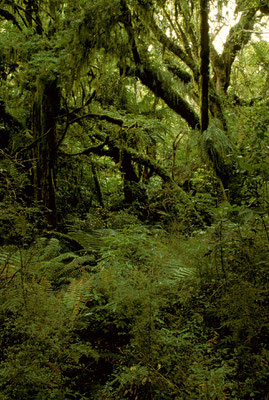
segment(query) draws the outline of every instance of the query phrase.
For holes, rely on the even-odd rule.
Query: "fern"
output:
[[[14,249],[2,248],[0,252],[0,288],[5,286],[9,284],[17,274],[20,270],[21,264],[21,258],[19,253],[18,252],[14,252]]]
[[[229,159],[229,155],[233,154],[233,149],[231,144],[229,140],[222,130],[217,126],[215,125],[214,120],[207,130],[203,134],[201,137],[200,148],[201,146],[201,153],[205,160],[208,160],[214,163],[213,164],[217,170],[221,171],[224,165],[228,163]]]
[[[72,313],[72,318],[76,318],[79,314],[84,308],[87,303],[93,299],[93,295],[92,286],[90,279],[86,276],[82,277],[73,279],[63,295],[61,300],[68,308]]]
[[[176,259],[170,258],[165,262],[164,267],[170,279],[174,280],[183,279],[194,276],[195,275],[195,271],[194,269],[184,265],[181,263]]]
[[[12,250],[8,248],[2,248],[0,252],[0,264],[1,266],[6,265],[13,265],[17,267],[19,267],[21,264],[21,255],[17,252],[15,252],[12,248]]]
[[[101,250],[103,243],[103,231],[101,230],[97,230],[90,233],[81,231],[82,230],[79,230],[75,231],[69,231],[68,234],[69,237],[74,240],[81,245],[82,248],[86,251],[93,251],[98,252]]]
[[[48,239],[44,237],[41,237],[39,241],[40,244],[43,248],[42,254],[40,254],[40,258],[44,260],[48,259],[48,260],[52,258],[57,256],[60,252],[61,250],[61,246],[59,240],[56,238],[52,238]]]
[[[50,260],[49,264],[45,264],[52,270],[51,279],[54,283],[55,286],[59,288],[63,285],[67,284],[73,280],[73,278],[81,276],[85,272],[90,270],[95,263],[95,259],[90,255],[78,256],[71,253],[66,253],[54,259]]]
[[[49,293],[53,293],[53,289],[51,284],[48,279],[44,276],[42,276],[42,277],[38,283],[39,283],[39,285],[40,289],[44,291],[45,292]]]

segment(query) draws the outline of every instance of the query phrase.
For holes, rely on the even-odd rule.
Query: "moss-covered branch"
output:
[[[238,23],[230,29],[230,31],[226,41],[224,45],[223,51],[221,55],[218,54],[214,48],[212,48],[212,55],[211,59],[215,73],[215,77],[217,89],[226,92],[230,84],[230,80],[231,68],[237,54],[241,50],[245,44],[247,44],[251,37],[251,30],[253,29],[256,19],[256,15],[257,9],[253,7],[242,13],[241,17]]]
[[[169,57],[170,58],[166,58],[166,64],[168,71],[172,72],[174,75],[184,83],[186,84],[191,82],[192,81],[192,77],[191,74],[181,68],[181,66]]]
[[[187,122],[191,128],[195,129],[199,129],[200,125],[199,117],[188,102],[182,98],[179,94],[175,89],[176,83],[170,78],[169,80],[167,75],[161,70],[155,68],[148,63],[145,63],[137,67],[136,72],[136,76],[140,78],[141,82],[145,85],[157,96],[164,100],[167,105]]]
[[[161,98],[165,103],[188,123],[191,128],[195,129],[199,129],[200,124],[199,117],[187,101],[184,100],[175,89],[175,83],[173,83],[172,79],[168,79],[167,75],[160,69],[154,67],[146,60],[146,56],[143,54],[143,61],[140,56],[136,42],[136,38],[132,24],[132,20],[130,10],[129,10],[125,1],[121,0],[122,10],[124,18],[123,22],[131,44],[131,49],[136,67],[135,73],[142,83],[150,89],[156,96]],[[178,48],[179,55],[181,53],[180,47]],[[170,44],[172,47],[172,40]]]
[[[155,36],[160,43],[171,52],[181,60],[191,69],[193,73],[196,78],[198,77],[198,70],[197,66],[194,61],[185,51],[182,47],[178,45],[174,39],[168,37],[161,28],[160,29],[154,20],[153,19],[150,26]]]

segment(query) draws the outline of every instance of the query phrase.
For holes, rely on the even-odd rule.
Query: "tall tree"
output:
[[[32,131],[33,137],[30,146],[34,156],[34,175],[35,197],[51,210],[49,224],[56,224],[57,204],[55,197],[57,182],[57,161],[59,153],[105,155],[113,159],[124,177],[126,198],[130,195],[128,182],[138,183],[141,178],[137,164],[153,170],[168,182],[172,181],[170,174],[159,165],[156,151],[147,154],[147,145],[141,146],[135,135],[147,134],[152,142],[153,128],[146,127],[147,123],[138,106],[139,99],[128,108],[127,92],[133,94],[139,80],[142,89],[140,99],[152,92],[153,103],[165,104],[181,124],[199,135],[199,131],[206,132],[209,120],[217,120],[218,128],[203,135],[208,156],[225,189],[229,188],[235,174],[234,163],[227,160],[231,152],[225,107],[229,98],[229,89],[231,85],[231,73],[235,59],[251,38],[251,31],[264,15],[264,3],[238,0],[238,21],[230,30],[221,53],[214,46],[213,28],[208,25],[208,2],[189,0],[120,0],[78,1],[64,0],[41,2],[34,0],[2,1],[0,9],[2,36],[7,38],[2,41],[0,71],[4,84],[1,88],[1,98],[15,108],[18,98],[24,98],[21,115],[31,114],[29,118],[22,118],[25,126]],[[221,14],[226,3],[214,0],[211,7]],[[75,141],[78,145],[75,150],[67,144]]]
[[[192,129],[200,129],[203,123],[202,131],[207,127],[208,123],[206,108],[210,110],[211,115],[219,120],[222,125],[222,129],[227,131],[227,122],[223,110],[230,83],[231,69],[236,56],[251,38],[251,31],[258,19],[258,7],[250,6],[243,9],[238,23],[231,28],[222,53],[218,53],[208,35],[208,22],[206,3],[201,1],[201,15],[197,6],[197,2],[183,0],[185,1],[146,2],[136,1],[131,3],[123,0],[121,1],[123,21],[129,40],[132,57],[136,67],[135,74],[154,94],[162,98],[170,108],[183,118]],[[228,189],[234,177],[234,168],[232,159],[227,157],[232,152],[228,137],[222,134],[220,139],[215,134],[215,140],[208,140],[206,145],[208,157],[213,163],[214,168],[225,189]],[[214,76],[210,77],[208,72],[209,40],[211,49],[210,63]],[[199,21],[199,14],[201,16],[201,46],[199,42],[199,33],[196,27]],[[199,48],[202,56],[201,76],[199,72]],[[204,109],[199,119],[196,112],[197,107]],[[185,89],[189,82],[193,83],[192,90]],[[226,144],[226,148],[216,143],[216,139]],[[206,90],[207,85],[209,89],[208,100],[208,107]],[[220,10],[222,9],[222,4],[218,3]],[[199,92],[203,94],[199,101]],[[149,52],[149,44],[153,49]]]
[[[16,62],[17,74],[20,68],[23,72],[24,81],[22,87],[27,88],[30,107],[29,106],[30,114],[28,117],[27,127],[32,133],[33,142],[31,146],[33,153],[33,179],[34,197],[44,205],[48,211],[48,222],[50,226],[55,226],[57,218],[55,194],[56,188],[57,142],[57,120],[60,110],[60,98],[61,98],[57,73],[57,67],[51,61],[53,52],[57,58],[57,53],[53,51],[53,39],[52,32],[56,32],[55,23],[55,19],[51,13],[50,7],[52,3],[47,8],[35,0],[29,0],[24,2],[16,1],[11,7],[7,1],[8,12],[13,13],[12,23],[21,33],[19,39],[24,41],[26,53],[18,47],[16,50],[17,56]],[[11,79],[16,80],[16,69],[14,75]],[[11,42],[10,48],[17,45]]]
[[[36,143],[33,153],[34,155],[34,184],[36,200],[41,201],[48,211],[48,221],[51,226],[55,226],[57,219],[56,201],[55,197],[56,191],[57,148],[57,119],[60,113],[60,91],[57,79],[52,73],[38,77],[37,85],[33,107],[32,123],[33,137]]]
[[[209,35],[208,12],[208,0],[200,0],[200,19],[201,17],[200,26],[200,78],[201,82],[200,83],[201,87],[200,92],[200,105],[201,131],[202,133],[207,130],[209,122],[208,105],[208,99],[209,77]]]

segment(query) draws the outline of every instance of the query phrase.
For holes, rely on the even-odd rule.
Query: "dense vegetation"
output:
[[[268,28],[269,5],[263,0],[236,0],[233,24],[226,20],[226,8],[232,2],[221,0],[0,0],[0,314],[0,400],[167,399],[181,400],[268,399],[268,358],[269,142],[269,45],[263,34]],[[220,34],[230,24],[230,29],[222,49],[216,44]]]

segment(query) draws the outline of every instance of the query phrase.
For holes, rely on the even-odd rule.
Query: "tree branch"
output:
[[[197,66],[193,59],[188,55],[186,53],[175,41],[167,36],[158,26],[154,20],[152,19],[150,26],[155,36],[161,44],[180,59],[181,60],[192,70],[194,77],[195,80],[197,80],[199,75],[199,71]]]
[[[140,57],[136,43],[134,30],[133,30],[130,10],[128,8],[125,0],[121,0],[122,10],[124,14],[123,23],[127,32],[131,46],[133,57],[136,67],[135,74],[141,81],[145,85],[158,97],[159,97],[173,110],[179,115],[194,129],[199,129],[200,125],[199,117],[192,108],[178,93],[174,88],[173,81],[167,78],[161,69],[156,69],[146,60],[144,54],[143,61]],[[181,55],[181,51],[186,55],[184,51],[178,48]],[[166,39],[170,42],[168,37],[164,35]],[[171,40],[171,46],[173,43]]]
[[[106,155],[111,156],[110,151],[108,154],[107,150],[104,149],[104,146],[108,144],[109,140],[109,137],[107,136],[104,142],[96,146],[92,146],[80,152],[76,153],[63,153],[63,152],[60,154],[67,156],[76,156],[83,155],[96,154],[101,156]]]
[[[22,30],[16,19],[12,14],[5,10],[1,9],[0,10],[0,16],[7,20],[12,21],[13,25],[14,24],[21,32]]]
[[[192,76],[186,71],[181,68],[181,66],[169,57],[165,59],[165,63],[167,67],[168,71],[172,72],[173,74],[183,82],[186,84],[191,82],[192,80]]]
[[[179,197],[183,203],[188,204],[193,210],[196,216],[200,221],[202,225],[204,225],[204,221],[195,208],[193,203],[187,194],[180,186],[175,183],[170,175],[166,171],[166,170],[159,165],[158,162],[151,160],[148,156],[139,154],[133,150],[124,146],[119,146],[113,142],[107,137],[104,143],[97,146],[93,146],[79,153],[73,154],[62,153],[63,156],[72,156],[85,155],[96,154],[100,156],[108,156],[113,158],[117,163],[123,153],[129,156],[132,161],[144,166],[153,170],[155,174],[161,177],[164,182],[172,185],[177,192]],[[108,144],[109,148],[105,150],[104,146]]]
[[[175,84],[172,79],[168,79],[168,78],[163,71],[154,69],[155,68],[147,64],[142,64],[141,66],[137,66],[136,71],[136,75],[141,81],[145,85],[158,97],[160,97],[167,105],[187,122],[192,129],[200,129],[200,122],[199,117],[189,104],[182,98],[174,88]]]
[[[217,55],[216,51],[214,51],[212,59],[217,77],[218,82],[217,87],[222,90],[226,93],[230,83],[231,68],[237,54],[242,48],[246,44],[247,44],[251,37],[251,30],[253,29],[255,22],[255,17],[258,10],[254,7],[253,7],[242,13],[241,17],[238,23],[230,29],[230,31],[226,41],[224,45],[223,51],[221,55]]]
[[[79,121],[86,118],[96,118],[100,120],[105,120],[105,121],[113,123],[119,126],[122,126],[124,122],[122,119],[117,118],[104,114],[89,113],[84,115],[83,115],[74,119],[70,121],[69,125],[71,124]]]

